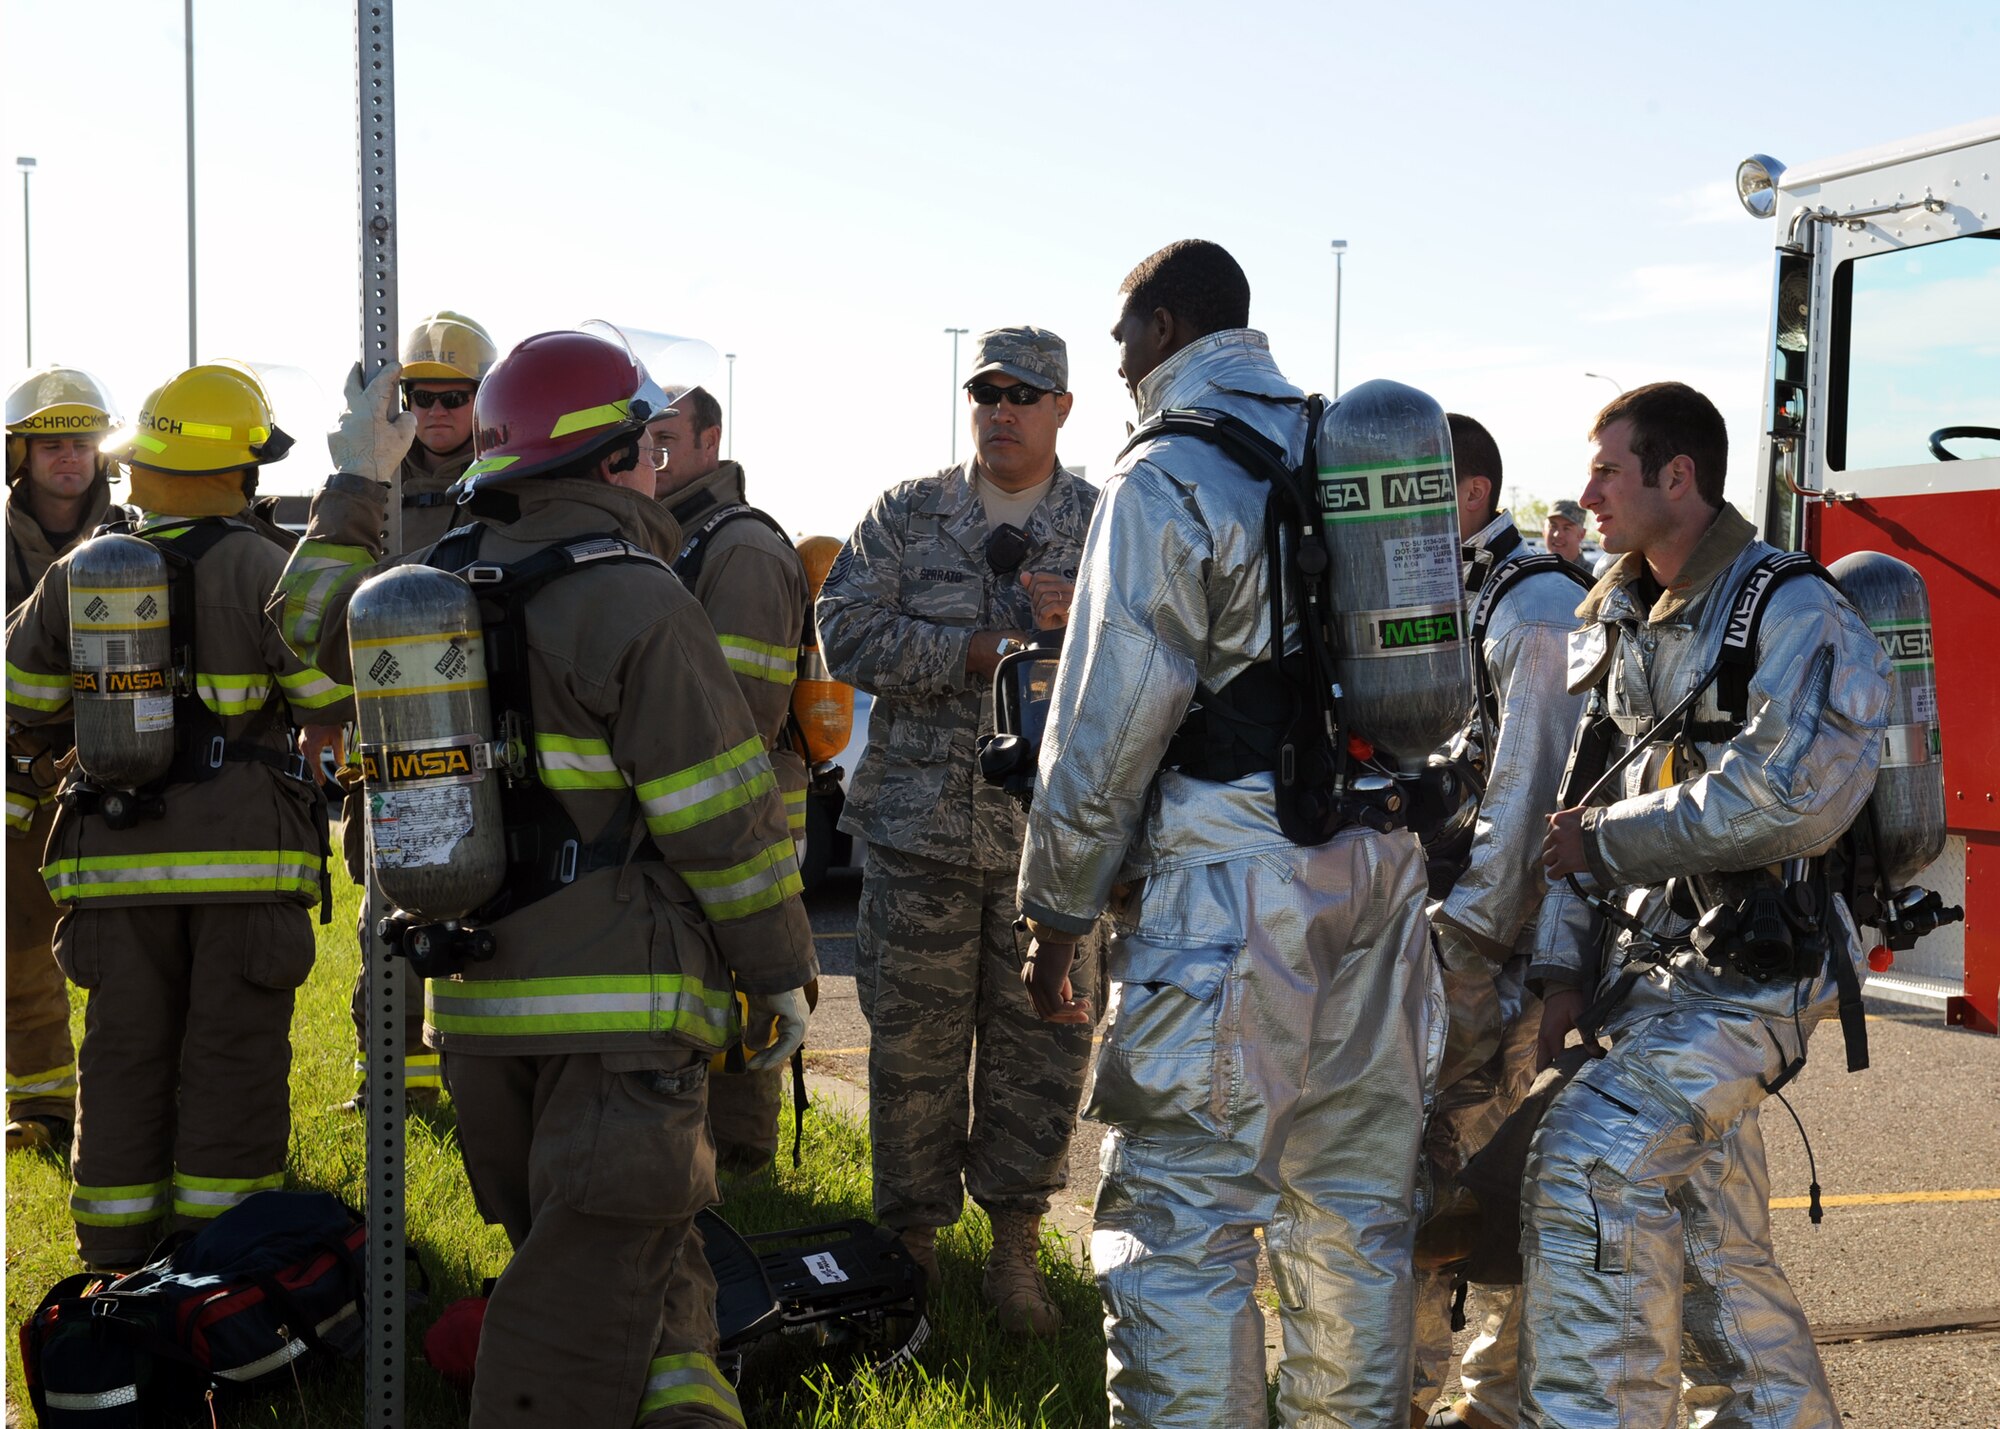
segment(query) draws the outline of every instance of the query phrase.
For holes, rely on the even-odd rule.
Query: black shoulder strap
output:
[[[686,536],[671,568],[683,584],[692,589],[699,578],[714,537],[720,530],[738,519],[755,518],[790,546],[791,538],[779,522],[762,510],[746,503],[733,503],[717,508]]]
[[[1207,409],[1165,409],[1152,420],[1134,431],[1119,454],[1119,460],[1143,443],[1165,435],[1190,435],[1223,447],[1240,462],[1254,479],[1288,484],[1297,476],[1284,451],[1259,431],[1236,416]]]
[[[1478,589],[1478,598],[1473,605],[1469,623],[1470,638],[1476,650],[1483,638],[1493,612],[1502,596],[1528,577],[1545,573],[1564,575],[1587,592],[1594,582],[1569,561],[1551,554],[1532,554],[1500,566],[1495,574],[1482,581]]]
[[[1759,637],[1771,594],[1792,577],[1809,574],[1818,576],[1837,592],[1841,589],[1832,574],[1805,552],[1779,552],[1761,559],[1746,574],[1733,597],[1716,663],[1716,698],[1724,718],[1714,726],[1690,726],[1691,736],[1710,741],[1733,738],[1747,721],[1749,684],[1755,672]]]

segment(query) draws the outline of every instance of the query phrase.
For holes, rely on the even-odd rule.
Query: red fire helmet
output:
[[[657,411],[638,394],[647,377],[644,370],[625,347],[587,333],[568,330],[538,334],[523,340],[490,369],[478,389],[474,404],[475,460],[464,475],[466,488],[538,474],[573,462],[638,431]]]

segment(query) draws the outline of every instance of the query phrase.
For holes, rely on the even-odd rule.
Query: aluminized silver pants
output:
[[[1423,912],[1424,867],[1414,838],[1353,830],[1318,848],[1293,847],[1151,876],[1112,950],[1113,1016],[1099,1060],[1090,1114],[1109,1123],[1090,1254],[1105,1305],[1111,1423],[1204,1429],[1266,1422],[1264,1325],[1255,1297],[1258,1228],[1263,1227],[1280,1304],[1284,1346],[1277,1401],[1284,1425],[1406,1426],[1414,1191],[1426,1091],[1443,1038]]]
[[[1518,958],[1501,973],[1502,988],[1497,994],[1506,1021],[1500,1047],[1488,1064],[1439,1093],[1426,1136],[1425,1155],[1439,1195],[1445,1194],[1464,1162],[1486,1145],[1505,1118],[1516,1109],[1532,1083],[1541,1002],[1519,986],[1526,960]],[[1515,1286],[1474,1286],[1468,1304],[1479,1317],[1480,1331],[1468,1348],[1459,1369],[1462,1390],[1488,1421],[1511,1426],[1518,1414],[1518,1351],[1519,1297]],[[1427,1409],[1444,1390],[1451,1351],[1450,1302],[1455,1275],[1450,1269],[1418,1270],[1415,1285],[1415,1362],[1412,1401]]]
[[[1699,1424],[1777,1429],[1831,1429],[1840,1422],[1807,1322],[1772,1253],[1768,1207],[1769,1183],[1756,1111],[1788,1057],[1802,1050],[1792,1024],[1696,1002],[1621,1028],[1609,1056],[1591,1064],[1555,1099],[1533,1142],[1523,1186],[1522,1425],[1670,1429],[1685,1373],[1687,1401]]]

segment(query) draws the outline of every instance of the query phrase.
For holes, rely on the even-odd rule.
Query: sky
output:
[[[1350,4],[791,5],[402,0],[395,17],[401,324],[441,307],[474,314],[502,343],[590,318],[699,338],[737,356],[725,446],[747,469],[752,497],[797,531],[844,535],[879,491],[966,455],[970,438],[946,328],[1038,323],[1068,340],[1076,402],[1059,454],[1097,480],[1109,475],[1132,411],[1109,335],[1123,274],[1169,240],[1208,237],[1237,256],[1280,367],[1309,391],[1333,387],[1336,239],[1348,241],[1339,306],[1343,387],[1379,376],[1413,384],[1495,432],[1511,490],[1553,500],[1581,488],[1588,421],[1616,386],[1675,378],[1710,393],[1731,425],[1731,496],[1745,503],[1757,448],[1775,226],[1746,216],[1732,192],[1736,163],[1757,151],[1796,165],[1993,114],[2000,8],[1989,3],[1819,4],[1765,20],[1740,5]],[[182,6],[170,0],[93,0],[86,11],[69,0],[0,0],[5,153],[38,159],[31,182],[33,356],[98,372],[127,412],[188,361]],[[330,425],[359,343],[352,8],[329,0],[194,0],[198,355],[278,365],[279,422],[304,439]],[[24,363],[22,201],[16,173],[0,225],[0,368]],[[309,491],[324,477],[324,445],[304,441],[264,488]]]

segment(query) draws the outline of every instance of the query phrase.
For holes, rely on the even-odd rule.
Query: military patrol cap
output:
[[[1576,500],[1565,499],[1554,502],[1549,509],[1550,516],[1560,518],[1571,522],[1581,528],[1588,528],[1588,518],[1585,510]]]
[[[998,328],[981,333],[976,340],[973,370],[966,385],[995,373],[1005,373],[1024,383],[1046,390],[1061,392],[1067,390],[1067,354],[1065,342],[1051,331],[1032,326]]]

